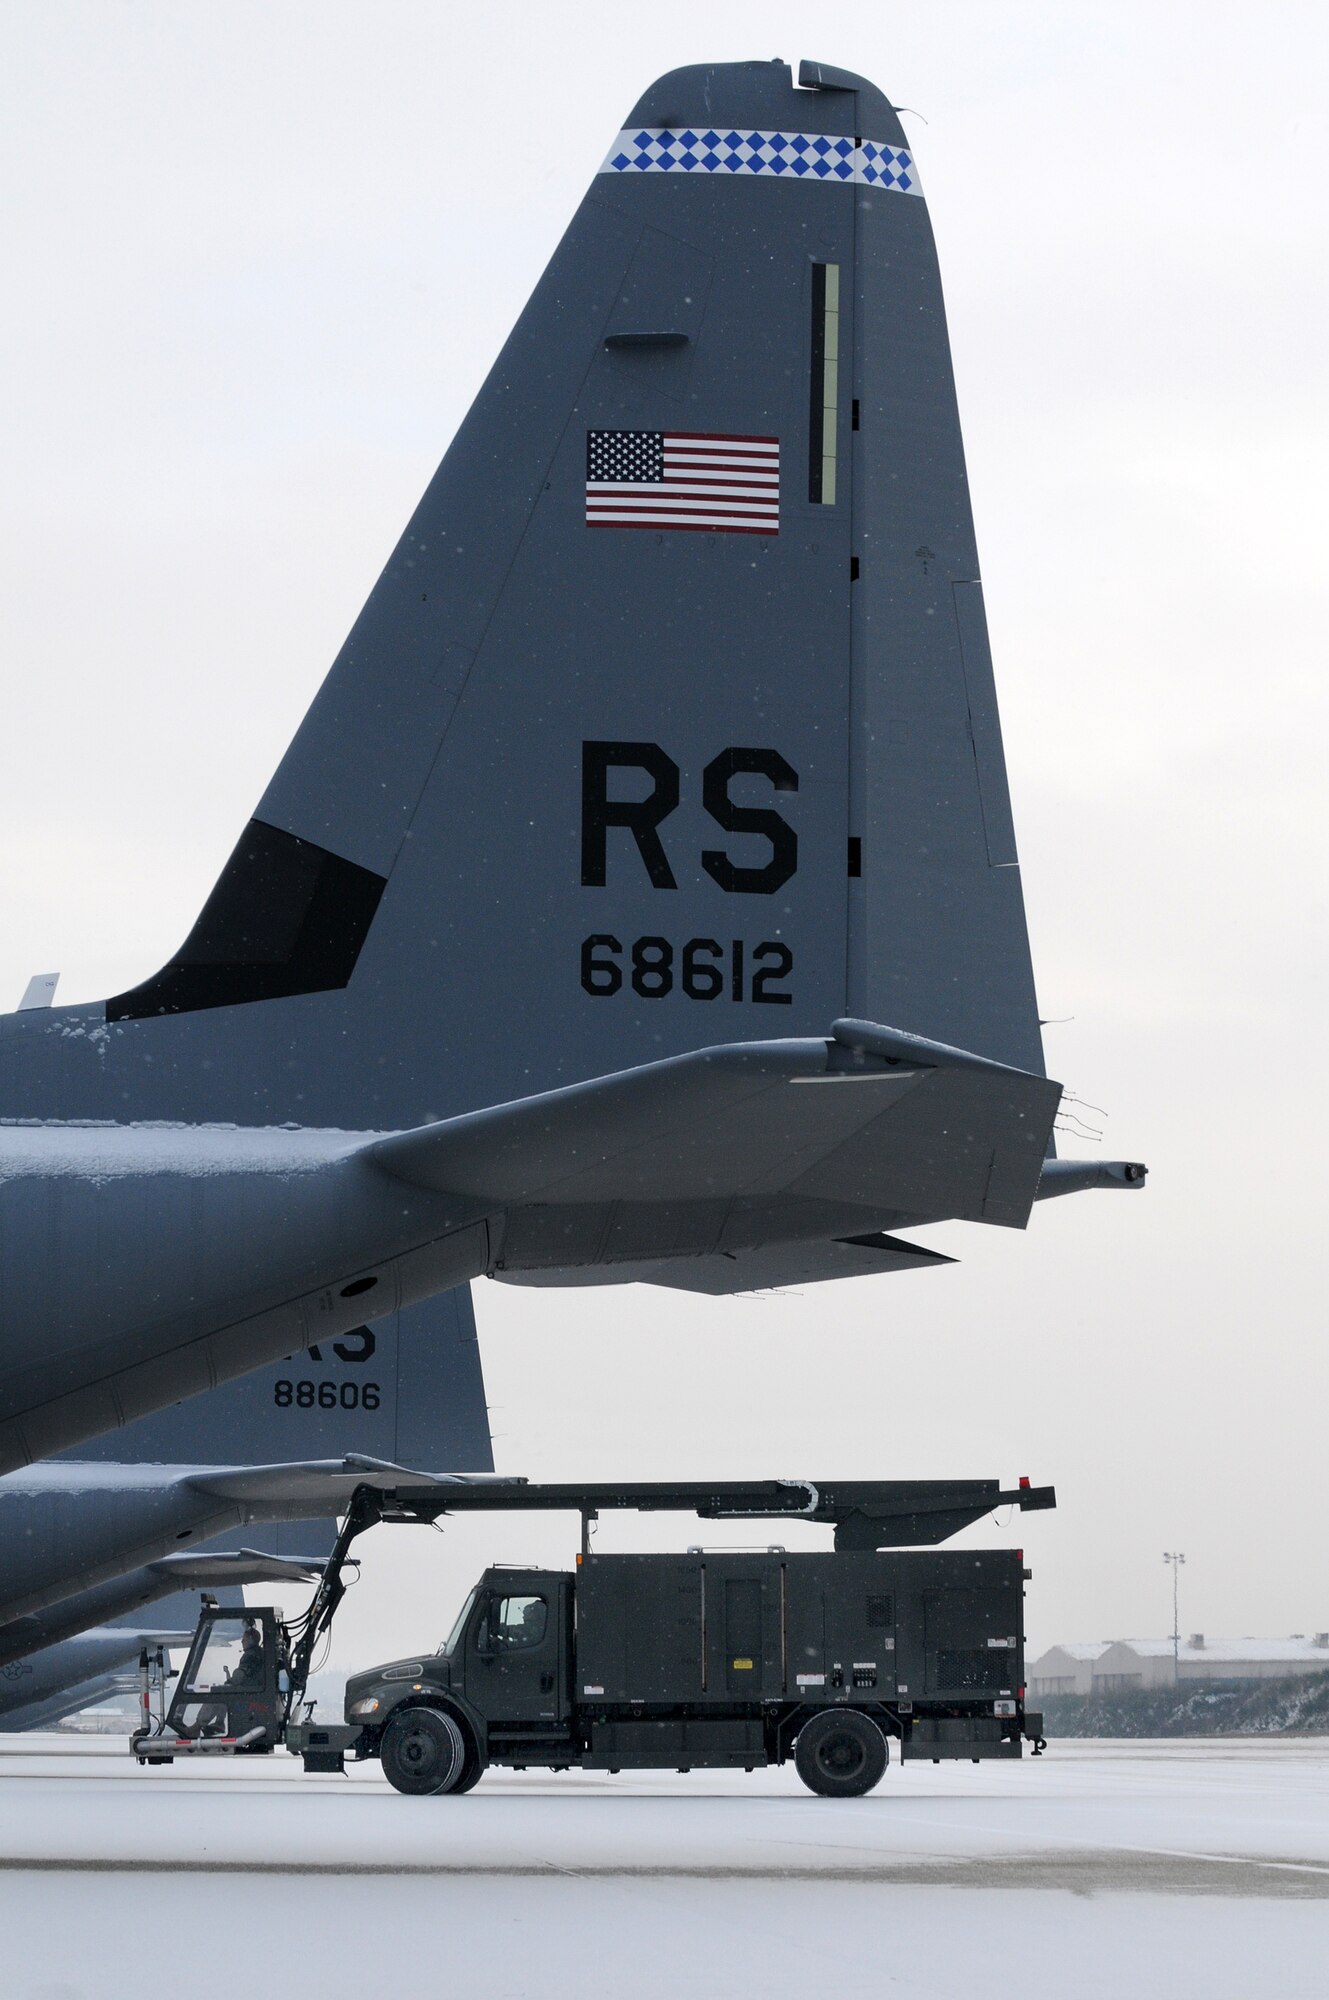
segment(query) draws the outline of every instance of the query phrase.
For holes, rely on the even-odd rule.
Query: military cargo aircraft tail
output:
[[[66,1460],[112,1462],[121,1464],[268,1463],[335,1457],[352,1450],[390,1460],[460,1472],[493,1470],[483,1371],[469,1286],[463,1286],[366,1322],[326,1343],[315,1342],[260,1370],[125,1425],[112,1434],[63,1455]],[[290,1547],[306,1551],[313,1545],[298,1523],[283,1534]],[[268,1546],[277,1552],[284,1538],[273,1533]]]
[[[80,1463],[115,1463],[126,1467],[160,1465],[271,1463],[335,1457],[352,1450],[384,1459],[457,1472],[491,1472],[493,1463],[486,1395],[470,1288],[464,1285],[361,1326],[344,1336],[310,1346],[278,1362],[86,1442],[65,1456],[73,1481]],[[271,1554],[326,1555],[336,1535],[335,1518],[268,1523],[263,1538]],[[197,1610],[192,1580],[161,1602],[159,1623],[189,1625]],[[94,1605],[85,1623],[134,1621],[148,1597],[130,1592],[121,1606]],[[190,1547],[195,1553],[240,1550],[246,1530],[240,1529]],[[18,1532],[17,1518],[0,1486],[0,1539]],[[224,1564],[211,1583],[221,1602],[240,1597],[237,1585],[227,1589]],[[77,1573],[85,1553],[76,1540],[68,1549],[70,1571]],[[0,1596],[5,1588],[5,1562],[0,1557]]]
[[[185,1078],[191,1051],[213,1050],[207,1074],[188,1074],[189,1115],[281,1118],[398,1127],[472,1107],[478,1076],[491,1103],[716,1042],[818,1032],[839,1016],[875,1019],[1037,1073],[1043,1062],[936,251],[916,159],[894,108],[860,77],[775,62],[684,68],[655,83],[624,124],[184,945],[157,974],[107,1004],[109,1074],[151,1046],[155,1077],[135,1076],[130,1115]]]
[[[354,1334],[372,1295],[399,1308],[481,1274],[541,1285],[638,1278],[716,1293],[936,1262],[893,1231],[955,1216],[1021,1228],[1036,1198],[1092,1183],[1045,1173],[1060,1087],[1046,1082],[936,254],[912,148],[893,108],[861,77],[776,62],[684,68],[652,85],[620,132],[188,937],[162,970],[98,1007],[36,1009],[6,1018],[0,1257],[15,1324],[42,1329],[0,1369],[0,1467],[18,1465],[298,1348]],[[501,168],[515,203],[528,156],[503,138]],[[1098,1183],[1139,1186],[1125,1162]]]

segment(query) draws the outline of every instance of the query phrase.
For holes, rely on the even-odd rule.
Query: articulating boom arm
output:
[[[402,1470],[399,1479],[386,1478],[398,1469],[365,1461],[365,1471],[374,1473],[374,1483],[357,1486],[309,1611],[291,1630],[292,1705],[304,1690],[315,1646],[329,1626],[346,1588],[342,1575],[351,1543],[364,1530],[381,1522],[433,1524],[443,1515],[474,1511],[570,1511],[582,1515],[582,1547],[586,1550],[589,1525],[603,1510],[693,1512],[703,1519],[805,1520],[833,1526],[838,1551],[935,1545],[1003,1505],[1029,1511],[1055,1507],[1055,1488],[1033,1486],[1024,1478],[1016,1488],[1002,1488],[997,1480],[927,1481],[762,1480],[713,1482],[533,1483],[518,1478],[436,1479]]]

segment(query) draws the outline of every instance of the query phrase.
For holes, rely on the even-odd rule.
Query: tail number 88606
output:
[[[280,1408],[361,1409],[372,1412],[379,1409],[381,1400],[381,1385],[375,1381],[335,1383],[326,1379],[317,1383],[306,1378],[294,1381],[283,1378],[274,1383],[274,1404]]]

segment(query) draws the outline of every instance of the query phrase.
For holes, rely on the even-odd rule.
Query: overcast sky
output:
[[[732,1302],[638,1288],[558,1295],[476,1286],[499,1467],[538,1476],[1029,1474],[1058,1483],[1061,1509],[984,1539],[1022,1539],[1033,1563],[1030,1643],[1167,1630],[1172,1610],[1163,1548],[1185,1549],[1183,1629],[1277,1633],[1329,1627],[1324,1273],[1325,893],[1326,21],[1322,6],[935,4],[576,6],[295,5],[5,4],[0,7],[0,181],[3,185],[0,518],[0,1005],[14,1006],[30,973],[60,968],[65,1001],[125,989],[179,944],[499,346],[629,108],[657,73],[690,61],[809,56],[862,71],[905,107],[939,241],[1041,1002],[1051,1073],[1105,1112],[1106,1151],[1150,1163],[1148,1192],[1053,1203],[1021,1234],[956,1225],[927,1234],[959,1267]],[[549,1526],[380,1535],[337,1651],[363,1660],[440,1636],[468,1572],[490,1555],[561,1559],[572,1544]]]

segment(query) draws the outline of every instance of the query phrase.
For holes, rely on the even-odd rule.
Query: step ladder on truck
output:
[[[200,1754],[264,1754],[283,1744],[310,1772],[342,1771],[346,1761],[378,1758],[389,1781],[402,1793],[465,1793],[489,1767],[618,1770],[764,1767],[791,1759],[808,1787],[826,1796],[861,1796],[880,1780],[893,1746],[900,1760],[1019,1758],[1026,1742],[1043,1749],[1041,1716],[1024,1707],[1024,1552],[934,1546],[1002,1505],[1031,1510],[1055,1506],[1054,1489],[982,1481],[770,1481],[541,1484],[500,1476],[437,1478],[362,1459],[364,1471],[308,1611],[288,1624],[275,1608],[206,1606],[173,1693],[163,1664],[143,1656],[140,1722],[130,1748],[144,1765]],[[436,1524],[444,1515],[476,1511],[573,1511],[581,1516],[581,1549],[571,1570],[488,1568],[468,1595],[442,1648],[355,1674],[347,1684],[343,1723],[317,1722],[304,1698],[312,1661],[345,1592],[354,1539],[378,1523]],[[703,1520],[822,1523],[834,1527],[833,1549],[790,1552],[782,1547],[641,1554],[593,1554],[590,1525],[609,1510],[693,1512]]]

